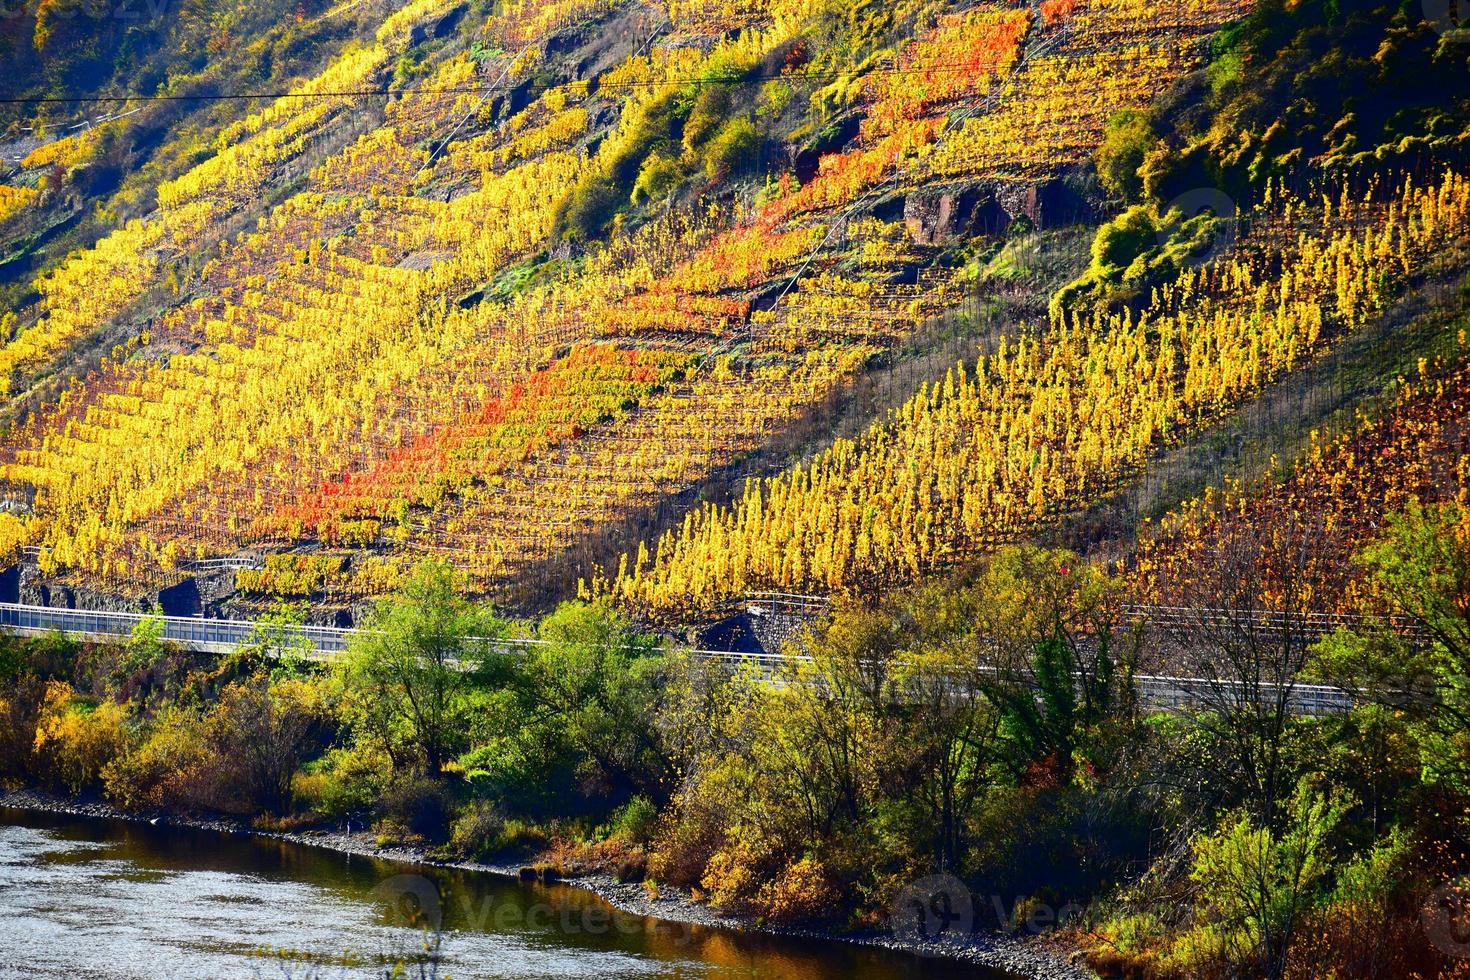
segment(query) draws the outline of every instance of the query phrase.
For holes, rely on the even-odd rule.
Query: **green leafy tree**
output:
[[[276,604],[254,621],[249,635],[237,652],[250,663],[271,666],[271,672],[281,678],[301,674],[315,649],[300,629],[305,623],[306,607],[304,603],[283,602]]]
[[[1209,937],[1198,944],[1212,947],[1236,970],[1248,975],[1276,978],[1285,974],[1289,949],[1302,924],[1303,918],[1322,890],[1333,865],[1329,843],[1351,802],[1344,793],[1318,794],[1305,781],[1298,786],[1289,803],[1283,829],[1274,832],[1243,812],[1226,819],[1216,833],[1194,840],[1191,878],[1200,890],[1202,929]]]
[[[546,750],[569,749],[568,759],[584,773],[667,800],[676,774],[656,729],[662,703],[662,662],[656,638],[636,633],[626,618],[605,604],[564,603],[540,623],[536,636],[540,642],[514,661],[515,714],[522,738],[533,738]]]
[[[1110,194],[1119,199],[1136,204],[1142,196],[1143,184],[1139,172],[1147,153],[1158,141],[1146,114],[1134,111],[1117,113],[1108,122],[1104,137],[1094,157],[1099,179]]]
[[[968,608],[974,600],[973,593],[953,589],[946,583],[921,590],[908,606],[907,625],[921,632],[916,642],[903,644],[896,671],[899,694],[895,704],[902,726],[901,744],[908,745],[903,781],[913,789],[902,794],[925,808],[917,827],[929,827],[934,870],[962,872],[964,858],[973,836],[973,816],[995,781],[1002,748],[1001,715],[974,674],[972,623]]]
[[[713,181],[733,172],[746,169],[754,163],[762,141],[754,125],[747,118],[739,117],[725,123],[703,149],[704,168],[706,176]]]
[[[1013,765],[1018,769],[1048,759],[1058,780],[1069,781],[1086,731],[1114,715],[1130,719],[1134,708],[1132,677],[1139,641],[1138,632],[1122,628],[1117,608],[1117,583],[1068,551],[1027,546],[1008,550],[996,556],[978,577],[975,634],[987,694],[1002,712]]]
[[[398,770],[416,766],[434,775],[466,748],[477,687],[501,666],[493,644],[508,633],[505,625],[488,607],[465,600],[457,591],[452,567],[431,561],[416,568],[397,594],[379,603],[350,650],[343,671],[346,705],[357,728],[379,742]]]
[[[173,648],[164,637],[166,623],[160,614],[153,614],[142,618],[135,623],[125,646],[120,666],[129,673],[149,671],[168,655]]]

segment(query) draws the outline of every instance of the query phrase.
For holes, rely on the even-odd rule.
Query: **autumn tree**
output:
[[[309,680],[290,678],[273,681],[263,673],[227,686],[209,715],[208,724],[215,766],[221,769],[221,803],[231,802],[251,813],[258,807],[276,815],[288,812],[292,799],[291,790],[293,775],[330,729],[331,706],[323,701],[320,687]]]
[[[1086,731],[1114,713],[1130,717],[1136,707],[1132,679],[1139,652],[1140,635],[1122,616],[1119,585],[1100,569],[1066,550],[1026,546],[1005,550],[986,563],[971,588],[975,596],[974,656],[986,694],[1003,712],[1012,764],[1020,768],[1041,762],[1062,782],[1070,781],[1075,765],[1074,757]]]
[[[1275,826],[1281,803],[1293,786],[1291,752],[1301,728],[1299,690],[1312,647],[1321,631],[1315,618],[1327,598],[1343,588],[1346,569],[1323,559],[1330,531],[1309,521],[1285,519],[1265,524],[1234,524],[1222,529],[1218,543],[1173,579],[1165,598],[1177,608],[1158,622],[1153,633],[1162,653],[1184,673],[1201,679],[1190,691],[1199,704],[1195,723],[1211,742],[1220,761],[1217,785],[1227,800],[1246,800],[1253,816],[1264,826]]]

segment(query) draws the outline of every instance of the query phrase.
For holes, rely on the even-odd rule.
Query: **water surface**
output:
[[[244,977],[378,977],[394,963],[425,963],[424,945],[438,943],[434,969],[440,977],[530,978],[581,977],[735,978],[760,976],[811,980],[975,977],[1002,980],[1004,975],[944,961],[838,943],[766,936],[664,922],[618,912],[586,891],[568,886],[515,882],[484,874],[444,869],[414,869],[375,859],[253,837],[0,809],[0,976],[89,978]]]

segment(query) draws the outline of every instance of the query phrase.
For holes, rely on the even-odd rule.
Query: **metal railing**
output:
[[[178,563],[181,569],[193,571],[240,570],[259,570],[265,567],[264,562],[261,558],[249,556],[231,556],[227,557],[188,560]]]
[[[354,638],[366,632],[358,629],[309,625],[274,625],[245,620],[209,619],[111,611],[70,609],[0,602],[0,630],[23,635],[42,635],[55,632],[100,641],[127,640],[142,621],[155,620],[161,623],[161,639],[202,652],[224,653],[268,637],[280,637],[305,647],[304,657],[328,663],[342,659]],[[1317,716],[1347,712],[1360,700],[1354,693],[1327,685],[1302,683],[1245,685],[1226,679],[1159,675],[1135,676],[1140,703],[1153,710],[1170,710],[1215,706],[1237,700],[1273,702],[1284,692],[1289,709],[1300,715]],[[687,652],[699,658],[734,665],[750,665],[772,672],[812,661],[810,657],[790,654],[693,649]],[[490,641],[496,652],[511,654],[542,646],[548,641],[519,638],[500,638]]]
[[[813,617],[823,615],[830,607],[830,599],[823,596],[773,592],[751,592],[744,595],[735,603],[735,607],[756,616],[767,615],[798,616]]]
[[[255,621],[170,616],[114,611],[84,610],[0,602],[0,630],[23,635],[43,635],[56,632],[81,638],[104,641],[128,639],[142,622],[153,620],[161,624],[160,639],[203,652],[225,652],[268,638],[279,638],[308,648],[302,652],[310,659],[329,662],[341,659],[354,639],[367,631],[354,628],[285,624],[268,624]],[[810,659],[775,653],[733,651],[691,650],[698,657],[739,664],[749,663],[768,667]],[[545,645],[548,641],[524,638],[498,638],[488,641],[496,652],[515,653]]]
[[[319,626],[264,626],[253,621],[151,615],[114,611],[70,609],[0,602],[0,629],[23,634],[36,635],[56,632],[98,640],[126,639],[145,620],[157,620],[162,624],[161,638],[180,645],[209,652],[224,652],[257,640],[264,630],[278,630],[305,641],[319,659],[334,659],[346,651],[354,630]]]
[[[1361,698],[1352,692],[1329,685],[1296,682],[1286,685],[1265,682],[1249,685],[1228,679],[1150,675],[1139,675],[1134,678],[1140,703],[1155,710],[1177,710],[1191,708],[1208,708],[1252,703],[1271,704],[1283,695],[1289,712],[1303,716],[1322,716],[1345,713],[1361,702]]]
[[[1401,635],[1418,636],[1423,632],[1415,623],[1402,617],[1377,617],[1353,613],[1337,613],[1306,611],[1291,611],[1133,604],[1123,606],[1121,611],[1125,617],[1138,620],[1153,629],[1204,630],[1226,629],[1284,633],[1320,638],[1342,628],[1386,627]]]

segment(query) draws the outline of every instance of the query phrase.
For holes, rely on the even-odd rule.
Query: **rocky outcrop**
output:
[[[984,185],[968,185],[954,188],[928,188],[915,191],[904,197],[902,217],[910,236],[920,245],[943,245],[956,238],[1000,234],[1011,223],[1012,215],[998,203],[994,193]]]
[[[211,606],[235,592],[234,571],[227,568],[186,577],[163,589],[130,596],[79,586],[70,581],[59,582],[46,578],[32,561],[25,561],[0,575],[0,600],[53,608],[93,610],[107,612],[150,613],[159,610],[170,616],[211,616]]]
[[[1075,174],[1037,183],[1003,183],[996,185],[994,192],[995,200],[1010,220],[1026,219],[1035,227],[1057,226],[1096,221],[1100,218],[1095,200]]]

